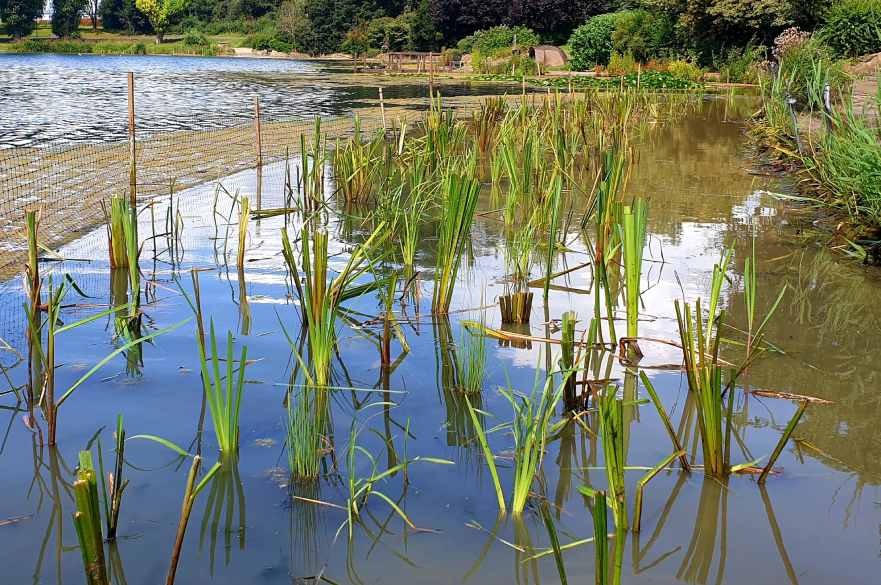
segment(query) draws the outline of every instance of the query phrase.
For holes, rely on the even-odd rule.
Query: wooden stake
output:
[[[383,88],[379,86],[378,90],[379,94],[380,107],[382,119],[383,127],[384,131],[387,131],[387,126],[384,105]]]
[[[263,162],[262,157],[262,140],[261,117],[259,96],[255,95],[254,99],[255,111],[256,159],[256,210],[262,209],[262,181],[263,175],[262,166]]]
[[[134,85],[134,76],[133,72],[128,72],[128,121],[130,172],[130,202],[132,209],[137,209],[137,174],[136,151],[135,120]]]

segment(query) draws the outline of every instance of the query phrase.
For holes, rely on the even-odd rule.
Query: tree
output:
[[[361,22],[367,21],[377,16],[382,16],[382,11],[372,1],[346,0],[308,0],[305,8],[314,30],[314,44],[312,53],[329,53],[340,50],[342,43],[347,32],[353,29]]]
[[[314,51],[315,36],[312,23],[306,11],[306,0],[286,0],[279,8],[276,15],[279,32],[289,40],[296,50],[310,53]]]
[[[410,14],[410,33],[409,48],[413,50],[425,51],[437,49],[441,37],[436,27],[432,16],[430,0],[418,0],[415,11],[406,14]]]
[[[101,0],[99,14],[104,30],[120,32],[126,32],[132,34],[150,34],[154,32],[147,17],[135,7],[135,0]]]
[[[86,7],[86,12],[90,18],[92,29],[93,31],[97,30],[97,26],[101,1],[102,0],[87,0]]]
[[[78,36],[78,30],[81,17],[85,9],[85,4],[86,0],[53,0],[52,3],[53,10],[51,24],[53,33],[60,38],[68,38]]]
[[[187,0],[135,0],[136,7],[147,17],[155,32],[157,45],[161,43],[165,34],[172,23],[172,20],[186,8],[187,4]]]
[[[35,20],[43,14],[43,0],[0,0],[0,21],[2,21],[3,30],[8,34],[16,38],[21,38],[30,34],[35,29]]]

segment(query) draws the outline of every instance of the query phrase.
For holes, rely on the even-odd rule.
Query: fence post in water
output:
[[[259,96],[255,95],[254,99],[255,109],[255,124],[256,146],[256,210],[262,209],[262,166],[263,162],[262,157],[262,139],[261,118]]]
[[[387,131],[387,125],[384,106],[383,87],[378,87],[381,114],[384,133]]]
[[[136,209],[137,201],[137,177],[136,154],[135,119],[134,88],[134,76],[133,72],[128,72],[128,121],[130,177],[129,175],[130,185],[130,204],[132,209]]]

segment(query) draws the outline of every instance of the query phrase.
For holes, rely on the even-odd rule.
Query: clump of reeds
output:
[[[102,526],[96,475],[90,451],[81,451],[79,455],[79,466],[73,486],[74,497],[77,509],[73,517],[85,569],[86,581],[89,585],[109,585],[103,545]]]
[[[353,136],[342,145],[338,138],[333,156],[334,175],[337,183],[337,189],[343,196],[347,203],[361,204],[367,202],[376,189],[378,180],[382,175],[385,165],[387,146],[384,132],[380,130],[373,139],[365,142],[362,137],[359,118],[355,115]]]
[[[139,252],[137,237],[137,219],[136,210],[131,208],[128,200],[123,197],[111,196],[109,213],[105,212],[107,216],[107,232],[110,264],[112,268],[130,268],[133,262],[136,266]]]
[[[460,389],[467,393],[481,393],[486,372],[486,349],[483,337],[478,335],[473,335],[464,329],[460,350],[457,355],[459,361],[460,383]]]
[[[502,323],[528,323],[530,319],[533,299],[533,293],[528,290],[528,283],[532,268],[533,251],[537,245],[535,236],[538,213],[534,213],[530,218],[521,228],[517,229],[505,248],[505,258],[508,271],[510,284],[506,284],[506,294],[500,296],[499,300]]]
[[[282,230],[283,254],[298,296],[309,341],[309,361],[311,366],[306,373],[309,385],[326,386],[330,383],[330,366],[336,338],[335,326],[338,309],[344,301],[376,289],[382,284],[376,281],[362,285],[355,285],[356,280],[369,270],[374,263],[369,254],[386,238],[385,223],[380,223],[366,240],[353,249],[345,266],[328,283],[328,234],[323,229],[308,222],[302,229],[298,254],[290,243],[286,228]]]
[[[514,416],[511,427],[514,438],[514,482],[511,508],[514,515],[520,515],[525,508],[533,481],[542,463],[552,417],[562,396],[562,386],[554,390],[553,379],[550,375],[543,386],[537,386],[530,395],[520,395],[509,389],[500,389],[502,393],[509,401],[514,411]]]
[[[247,347],[243,345],[238,362],[238,371],[236,372],[232,333],[228,331],[225,358],[225,375],[221,373],[221,357],[218,347],[213,320],[210,325],[210,347],[206,347],[201,335],[197,333],[202,381],[219,449],[225,455],[233,455],[238,452],[239,440],[239,420],[241,403],[245,382],[245,373],[247,362]]]
[[[472,177],[451,173],[444,178],[442,190],[442,216],[440,222],[438,245],[436,255],[435,283],[432,302],[432,312],[444,314],[448,312],[451,302],[463,250],[469,236],[479,193],[479,182]]]
[[[287,449],[289,469],[293,478],[300,480],[311,480],[319,477],[322,452],[322,441],[326,426],[324,402],[318,394],[327,390],[303,385],[296,394],[292,392],[288,394],[287,401],[288,422],[287,427]]]

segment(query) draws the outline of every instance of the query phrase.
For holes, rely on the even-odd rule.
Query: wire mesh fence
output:
[[[243,171],[299,155],[301,136],[312,136],[315,118],[286,117],[276,109],[272,116],[261,115],[258,107],[243,103],[251,112],[250,116],[240,111],[230,113],[226,124],[219,120],[203,121],[201,129],[155,132],[143,138],[137,134],[137,112],[130,109],[134,124],[130,127],[130,140],[83,144],[55,145],[44,148],[0,148],[0,280],[18,272],[27,246],[24,230],[25,211],[36,207],[41,210],[40,240],[43,245],[54,248],[93,228],[104,220],[102,204],[112,196],[131,196],[131,137],[135,141],[136,195],[139,206],[155,198]],[[388,100],[380,106],[379,99],[356,110],[362,131],[371,131],[404,121],[411,123],[420,117],[431,99]],[[353,129],[353,115],[321,118],[321,133],[330,140],[349,135]],[[478,94],[446,102],[444,106],[466,110],[481,100]],[[112,122],[125,125],[126,119]]]

